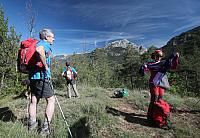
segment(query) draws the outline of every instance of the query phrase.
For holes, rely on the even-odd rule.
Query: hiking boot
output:
[[[80,96],[78,95],[74,95],[73,98],[80,98]]]
[[[38,124],[37,120],[36,122],[30,122],[32,121],[28,122],[28,131],[32,131],[36,129],[38,125]]]
[[[39,133],[40,135],[45,137],[46,136],[50,135],[50,130],[47,128],[42,128],[40,132]]]
[[[43,126],[40,131],[39,134],[42,136],[46,136],[50,135],[50,130],[49,126],[47,122],[46,121],[43,125]]]

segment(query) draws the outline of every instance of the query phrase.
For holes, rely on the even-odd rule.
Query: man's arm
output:
[[[175,70],[176,69],[178,64],[179,64],[179,53],[173,53],[166,61],[164,65],[167,71],[168,70]]]
[[[77,72],[72,66],[72,69],[74,80],[77,76]]]
[[[174,53],[174,58],[172,60],[172,64],[170,69],[173,70],[175,70],[177,67],[179,63],[179,53]]]
[[[45,67],[46,70],[48,70],[48,65],[46,63],[46,58],[45,53],[44,46],[40,46],[36,48],[37,53],[38,53],[41,60],[41,61]]]
[[[63,71],[62,74],[63,77],[67,76],[65,75],[66,71]]]

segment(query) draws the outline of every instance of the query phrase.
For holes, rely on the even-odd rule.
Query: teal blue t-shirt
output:
[[[32,72],[28,75],[32,75],[29,77],[32,79],[38,79],[51,78],[51,72],[50,68],[51,64],[51,59],[52,51],[50,47],[50,43],[47,42],[43,40],[42,40],[37,43],[37,47],[40,46],[44,46],[45,53],[46,57],[46,62],[48,66],[48,70],[40,71],[34,70],[34,72]]]
[[[69,69],[70,67],[73,73],[77,73],[77,72],[73,67],[69,66],[68,67]],[[63,71],[64,73],[66,70],[66,68],[64,68]]]

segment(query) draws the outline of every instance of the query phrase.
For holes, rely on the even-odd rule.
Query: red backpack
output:
[[[66,67],[65,76],[66,80],[74,80],[77,76],[76,72],[73,72],[71,67]]]
[[[42,63],[42,62],[39,61],[37,57],[36,49],[36,45],[38,41],[37,40],[32,38],[28,38],[28,39],[21,42],[20,47],[18,51],[18,57],[17,61],[18,65],[17,64],[18,70],[19,72],[26,73],[26,74],[29,73],[29,69],[32,68],[36,67],[36,66],[40,68],[43,68],[44,67]]]
[[[168,103],[163,100],[159,99],[161,100],[156,101],[154,104],[153,110],[153,114],[152,117],[155,124],[159,127],[164,128],[168,128],[168,130],[171,126],[170,117],[170,107]]]
[[[73,72],[71,68],[70,67],[66,67],[66,79],[69,80],[73,80],[74,79],[73,74]]]

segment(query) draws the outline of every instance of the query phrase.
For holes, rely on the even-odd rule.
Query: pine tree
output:
[[[15,84],[18,83],[18,75],[16,71],[16,65],[17,53],[18,45],[20,38],[15,32],[15,31],[14,27],[8,28],[8,20],[9,19],[5,18],[4,13],[2,8],[0,8],[0,35],[2,39],[1,47],[0,48],[0,76],[1,80],[0,89],[1,90],[4,88],[9,92],[13,91],[13,88],[15,91]]]
[[[94,72],[95,80],[98,84],[99,85],[103,87],[108,87],[110,86],[109,82],[110,84],[110,79],[111,73],[109,67],[108,58],[105,50],[103,49],[97,49],[94,51],[93,52],[91,56],[93,72]]]
[[[140,64],[140,56],[138,51],[131,46],[128,46],[126,49],[124,57],[124,62],[123,62],[120,76],[123,76],[121,77],[126,85],[127,83],[129,87],[133,89],[135,86],[135,82],[137,81],[137,77]]]

